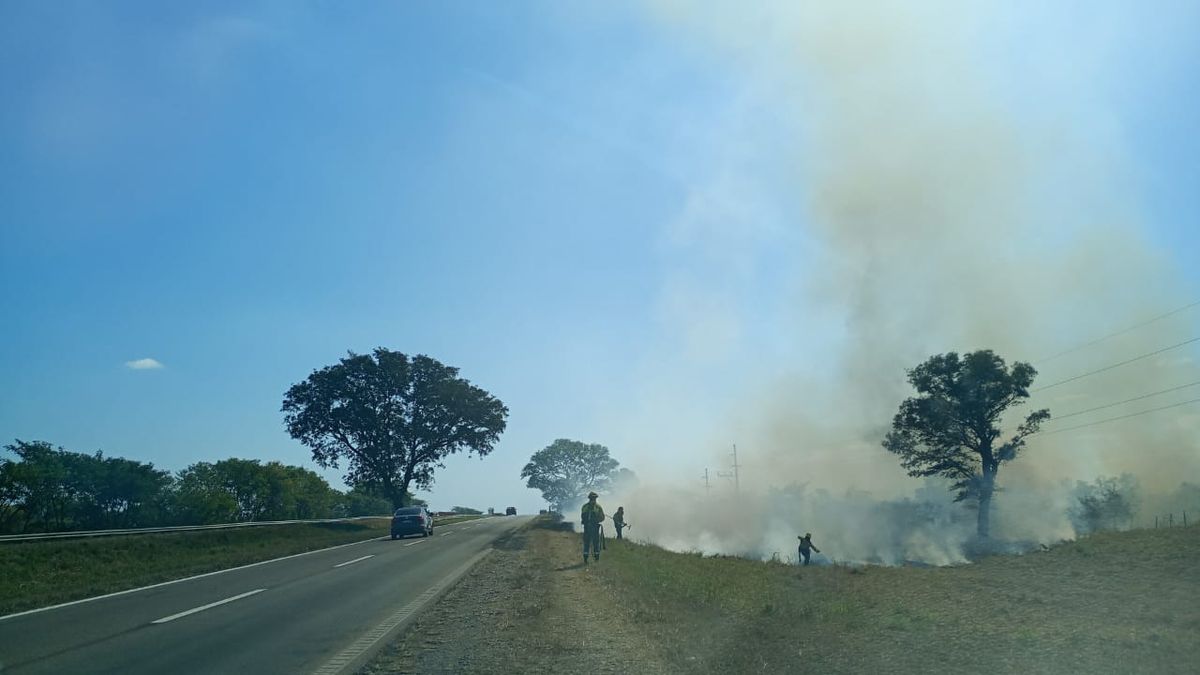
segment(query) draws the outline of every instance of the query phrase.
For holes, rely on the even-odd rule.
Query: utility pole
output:
[[[706,493],[711,490],[711,486],[709,478],[709,471],[706,466],[704,476]]]
[[[738,462],[737,457],[737,451],[736,444],[734,444],[732,455],[733,459],[732,468],[732,472],[718,472],[718,477],[731,478],[734,480],[735,488],[735,494],[740,492],[739,470],[741,466]]]
[[[732,465],[735,484],[735,493],[739,493],[740,491],[739,473],[740,465],[737,458],[737,449],[736,444],[734,444],[732,453],[733,459],[733,465]]]

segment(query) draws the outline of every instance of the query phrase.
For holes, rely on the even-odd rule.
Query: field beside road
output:
[[[1200,553],[1200,527],[1103,533],[1023,556],[994,556],[972,564],[946,568],[798,567],[737,559],[673,553],[655,547],[612,541],[600,564],[580,565],[578,536],[541,519],[484,562],[367,671],[374,674],[392,672],[782,672],[809,670],[830,673],[997,673],[1192,673],[1200,659],[1200,577],[1194,565]]]
[[[363,520],[164,533],[136,534],[95,538],[18,542],[0,545],[0,616],[22,611],[310,551],[389,535],[390,520],[385,516],[375,520]],[[473,519],[478,516],[457,516],[434,521],[436,526]]]

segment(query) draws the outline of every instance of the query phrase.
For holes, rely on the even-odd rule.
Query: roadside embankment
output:
[[[369,668],[368,673],[413,672],[634,672],[671,673],[788,672],[804,669],[832,673],[889,672],[1155,673],[1192,672],[1199,661],[1200,577],[1193,568],[1200,551],[1200,528],[1104,533],[1024,556],[992,556],[973,564],[942,568],[806,567],[669,552],[655,547],[612,541],[599,564],[581,565],[577,537],[544,520],[506,542]]]

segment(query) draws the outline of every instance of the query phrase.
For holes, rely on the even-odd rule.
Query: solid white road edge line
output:
[[[138,592],[230,572],[290,559],[370,542],[388,539],[388,535],[364,540],[300,553],[211,572],[145,586],[77,600],[11,614],[0,617],[0,621],[85,603]]]
[[[260,593],[267,589],[258,589],[244,593],[188,610],[155,620],[150,623],[154,624],[163,624],[193,614],[247,597]]]
[[[490,547],[472,556],[462,565],[436,583],[411,602],[387,618],[377,626],[360,637],[322,666],[314,671],[312,675],[342,675],[355,670],[365,664],[365,660],[372,656],[381,642],[396,635],[396,631],[408,622],[425,606],[436,599],[445,590],[465,574],[478,562],[491,552]]]
[[[338,568],[356,563],[376,556],[374,554],[370,554],[348,561],[338,564],[334,565],[333,568]]]

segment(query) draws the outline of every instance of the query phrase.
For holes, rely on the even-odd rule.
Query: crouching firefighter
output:
[[[586,565],[588,561],[588,555],[590,549],[594,560],[598,561],[601,549],[601,525],[605,517],[603,509],[597,502],[598,495],[594,491],[589,493],[587,502],[581,507],[581,520],[583,527],[583,560]]]

